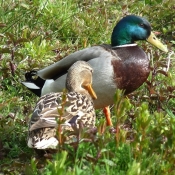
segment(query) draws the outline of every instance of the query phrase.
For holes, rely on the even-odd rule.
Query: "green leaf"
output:
[[[19,43],[29,42],[29,40],[25,38],[19,38],[21,39],[17,39],[15,42],[15,44],[21,44]]]
[[[15,39],[14,34],[7,32],[5,34],[10,40],[11,41],[14,43],[15,43]]]
[[[11,53],[11,50],[8,48],[0,48],[0,53]]]

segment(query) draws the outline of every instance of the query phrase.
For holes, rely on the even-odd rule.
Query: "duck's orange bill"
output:
[[[89,85],[84,85],[84,87],[89,93],[93,99],[97,99],[96,93],[95,92],[92,87],[92,84],[87,84]]]

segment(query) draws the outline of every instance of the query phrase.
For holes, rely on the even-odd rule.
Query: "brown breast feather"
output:
[[[123,47],[112,50],[114,56],[111,62],[112,66],[113,64],[114,76],[114,80],[116,84],[119,89],[123,89],[125,90],[125,94],[128,94],[132,92],[141,86],[147,79],[149,75],[150,71],[150,67],[149,60],[146,54],[142,49],[137,46],[132,46],[130,47]]]

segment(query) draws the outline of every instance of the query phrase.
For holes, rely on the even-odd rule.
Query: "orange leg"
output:
[[[103,111],[105,115],[106,119],[107,126],[113,126],[110,115],[110,110],[108,105],[107,107],[103,108]]]

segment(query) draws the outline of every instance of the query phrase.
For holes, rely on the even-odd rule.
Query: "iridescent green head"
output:
[[[141,17],[133,15],[129,15],[125,17],[118,22],[113,31],[111,38],[111,45],[114,46],[118,46],[127,44],[131,44],[138,40],[146,40],[160,49],[166,52],[167,52],[167,48],[159,41],[151,31],[151,27],[149,22],[145,19]]]

